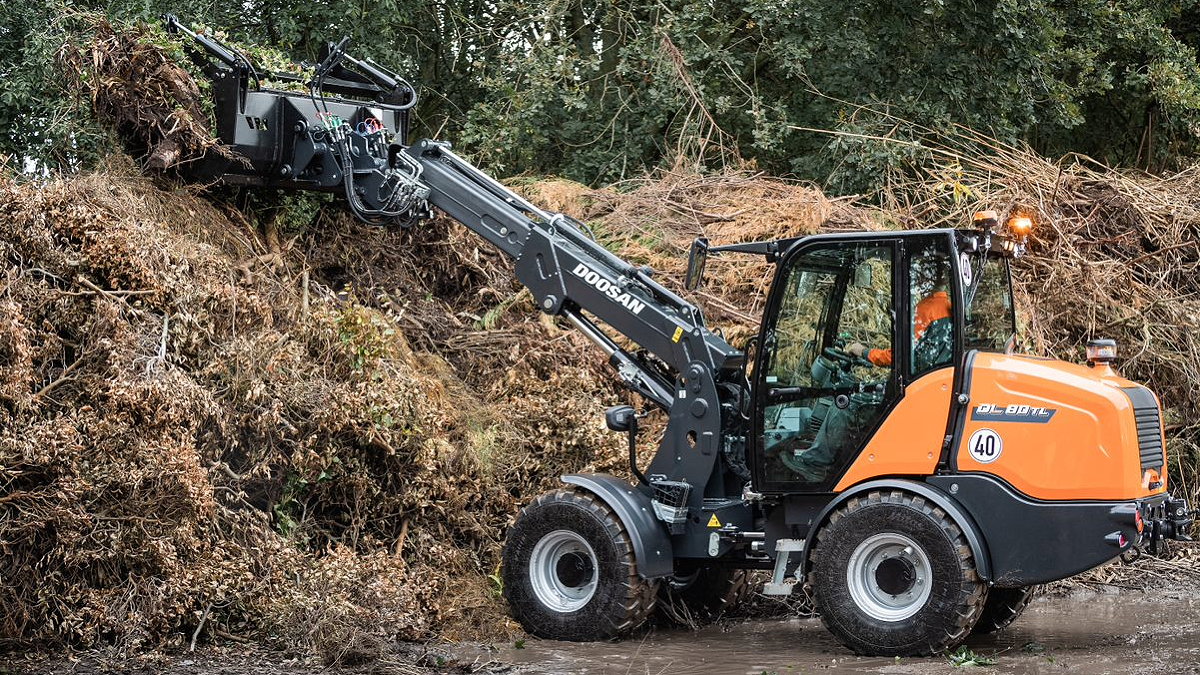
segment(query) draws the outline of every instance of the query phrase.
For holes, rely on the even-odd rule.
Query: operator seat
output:
[[[822,396],[813,403],[807,424],[802,432],[779,446],[779,456],[782,463],[802,480],[809,483],[824,482],[838,461],[848,450],[857,448],[858,442],[876,416],[882,401],[882,395],[867,393],[848,394],[847,406],[838,408],[835,395]],[[830,387],[848,383],[852,378],[844,374],[824,355],[814,361],[812,369],[813,382],[819,386]]]
[[[832,403],[833,396],[822,398],[821,403],[825,404],[826,413],[810,445],[800,453],[785,457],[784,463],[806,482],[817,483],[824,482],[841,457],[857,448],[862,437],[869,429],[870,423],[877,418],[878,409],[882,402],[879,394],[856,393],[848,395],[848,405],[843,409]]]

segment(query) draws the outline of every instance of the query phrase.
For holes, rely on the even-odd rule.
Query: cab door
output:
[[[757,489],[765,492],[828,491],[856,456],[899,395],[896,364],[906,362],[908,341],[897,335],[897,261],[900,241],[847,238],[802,242],[786,254],[779,267],[764,321],[755,369],[754,450],[751,454]],[[861,358],[850,353],[860,346]]]

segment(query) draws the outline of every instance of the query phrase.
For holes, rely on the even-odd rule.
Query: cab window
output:
[[[954,327],[951,297],[951,265],[948,239],[942,236],[912,242],[909,248],[908,265],[910,336],[909,374],[916,377],[952,363],[954,344]]]
[[[970,272],[964,275],[966,303],[966,348],[992,352],[1005,352],[1014,338],[1016,331],[1012,301],[1011,280],[1007,259],[996,255],[976,255],[969,256]]]
[[[802,484],[814,490],[832,483],[844,470],[878,424],[888,398],[894,394],[891,359],[895,324],[893,279],[894,247],[887,245],[841,242],[817,246],[785,261],[786,269],[781,271],[777,314],[765,333],[760,378],[761,469],[765,487]]]

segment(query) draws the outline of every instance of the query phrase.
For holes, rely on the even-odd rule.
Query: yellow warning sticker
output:
[[[711,517],[707,524],[708,527],[713,528],[718,528],[722,526],[715,513]]]
[[[683,331],[683,327],[677,327],[674,332],[672,339],[673,343],[678,343],[682,337]]]

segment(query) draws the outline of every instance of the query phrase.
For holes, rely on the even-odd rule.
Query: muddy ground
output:
[[[111,654],[0,660],[0,673],[84,673],[121,671],[183,675],[214,673],[267,675],[376,673],[394,675],[437,673],[486,673],[624,675],[697,674],[770,675],[822,672],[899,674],[964,672],[946,657],[916,658],[868,658],[851,656],[815,619],[729,620],[695,631],[676,629],[647,631],[618,643],[567,643],[530,639],[504,644],[459,643],[444,645],[406,645],[391,658],[355,666],[328,669],[284,654],[237,646],[202,648],[193,654],[146,657],[136,666],[119,666]],[[995,673],[1096,675],[1138,673],[1200,673],[1200,592],[1193,588],[1178,587],[1144,592],[1098,586],[1037,598],[1013,626],[994,636],[974,636],[966,645],[974,654],[994,660],[996,664],[969,669]]]
[[[1177,589],[1158,593],[1148,592],[1080,589],[1065,595],[1037,598],[1015,625],[993,636],[975,636],[966,644],[974,653],[996,660],[988,672],[1021,674],[1068,673],[1075,675],[1099,675],[1113,673],[1200,673],[1200,596],[1195,589]],[[859,673],[955,673],[964,671],[945,658],[864,658],[851,656],[816,619],[747,621],[707,627],[699,631],[660,631],[620,643],[568,644],[530,639],[518,650],[512,645],[484,654],[484,658],[513,664],[520,673],[576,673],[625,675],[690,674],[714,673],[748,675],[824,672]]]

